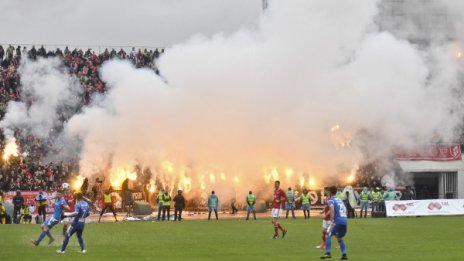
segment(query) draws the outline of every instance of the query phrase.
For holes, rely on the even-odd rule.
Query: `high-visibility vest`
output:
[[[28,207],[26,206],[23,211],[23,214],[26,215],[30,215],[31,213]]]
[[[165,192],[160,191],[158,194],[158,198],[157,196],[158,200],[159,201],[157,202],[162,203],[162,197],[164,193]]]
[[[250,204],[248,205],[253,205],[255,202],[255,196],[253,194],[249,194],[247,197],[247,202]]]
[[[107,204],[111,204],[112,202],[112,197],[111,193],[107,194],[104,194],[104,203]]]
[[[374,202],[378,202],[380,198],[380,192],[374,192],[373,191],[372,196]]]
[[[162,202],[163,206],[170,206],[170,203],[171,199],[170,195],[163,195],[162,198]]]
[[[0,215],[5,215],[6,214],[6,210],[4,206],[0,206]]]
[[[369,194],[368,193],[363,191],[361,194],[361,201],[368,201],[369,199]]]
[[[218,199],[217,196],[210,196],[208,200],[208,206],[211,207],[217,207],[218,203]]]
[[[385,198],[384,193],[379,192],[379,201],[381,202],[385,201]]]
[[[303,194],[301,195],[302,203],[303,204],[309,204],[309,193],[305,195],[306,194]]]
[[[293,202],[294,200],[294,195],[293,191],[287,191],[286,193],[288,201],[289,202]]]
[[[42,194],[40,194],[35,197],[35,201],[37,201],[39,206],[45,206],[47,203],[46,197]]]
[[[341,191],[337,191],[336,195],[335,196],[336,198],[340,198],[342,194],[342,192]]]
[[[4,197],[0,196],[0,203],[3,203],[3,198]]]

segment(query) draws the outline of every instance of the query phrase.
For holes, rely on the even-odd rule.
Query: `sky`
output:
[[[219,32],[230,33],[241,27],[252,25],[262,11],[262,4],[261,0],[144,0],[131,1],[127,0],[82,0],[78,1],[68,0],[57,1],[51,0],[36,1],[32,0],[3,0],[0,4],[2,11],[0,18],[0,24],[9,26],[2,26],[1,43],[46,44],[59,44],[91,46],[131,46],[168,47],[183,41],[196,34],[202,34],[208,36]]]

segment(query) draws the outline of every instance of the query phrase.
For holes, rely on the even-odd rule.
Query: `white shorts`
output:
[[[322,228],[325,230],[326,230],[330,227],[331,223],[331,221],[329,220],[323,220],[322,224]]]
[[[279,208],[272,208],[272,218],[280,218],[281,209]]]

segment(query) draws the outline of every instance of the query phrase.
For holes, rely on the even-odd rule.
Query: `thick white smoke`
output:
[[[21,101],[10,101],[4,118],[0,123],[0,125],[7,137],[12,136],[15,128],[17,128],[32,134],[40,138],[47,138],[53,131],[54,127],[62,124],[59,119],[62,114],[67,114],[69,109],[75,109],[79,101],[78,95],[80,91],[79,85],[75,80],[65,73],[60,60],[56,58],[45,59],[41,58],[36,61],[24,59],[18,69],[18,72],[21,76]]]
[[[358,131],[366,131],[383,139],[371,151],[378,156],[390,151],[392,146],[408,146],[418,143],[427,143],[436,131],[449,138],[461,115],[452,110],[455,103],[451,91],[456,87],[458,66],[447,51],[447,46],[425,51],[386,32],[378,32],[372,22],[378,11],[376,1],[274,1],[253,28],[240,30],[229,36],[218,34],[210,38],[197,37],[169,49],[159,62],[161,72],[167,84],[151,71],[137,70],[127,63],[118,61],[106,62],[100,74],[111,90],[103,101],[72,119],[67,127],[70,134],[77,135],[84,140],[81,162],[81,174],[90,175],[104,169],[129,168],[137,163],[158,168],[158,174],[163,174],[162,162],[168,160],[174,165],[173,176],[191,176],[194,182],[205,182],[207,187],[215,188],[222,172],[229,182],[237,182],[246,190],[267,175],[280,178],[293,185],[305,178],[305,186],[310,176],[320,178],[332,175],[348,175],[349,170],[362,159],[355,141],[350,149],[342,148],[339,143],[346,145]]]
[[[335,176],[347,176],[350,170],[365,157],[361,152],[366,143],[369,147],[368,156],[388,155],[393,146],[411,146],[418,143],[428,143],[435,134],[440,133],[444,141],[452,139],[453,130],[461,121],[458,72],[462,69],[453,52],[456,47],[448,42],[437,42],[427,48],[421,48],[390,32],[378,30],[374,22],[378,14],[377,1],[296,1],[271,1],[270,6],[255,25],[239,30],[231,35],[217,34],[212,37],[196,36],[167,50],[159,62],[162,79],[151,71],[133,68],[129,63],[116,60],[104,64],[99,74],[109,87],[108,94],[70,119],[65,129],[68,137],[77,137],[83,141],[80,164],[82,176],[91,176],[104,171],[110,171],[110,179],[120,182],[120,170],[131,171],[135,165],[149,166],[171,189],[186,177],[199,186],[209,189],[229,187],[232,182],[245,191],[266,179],[278,178],[292,186],[296,184],[311,185],[311,177],[320,179]]]

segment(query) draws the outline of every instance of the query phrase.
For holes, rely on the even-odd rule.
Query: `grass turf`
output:
[[[247,221],[234,219],[215,221],[196,220],[179,222],[140,222],[94,223],[87,224],[84,234],[88,252],[84,255],[80,253],[76,237],[71,238],[65,255],[60,255],[54,252],[60,246],[62,225],[56,226],[51,233],[58,239],[50,247],[46,237],[39,247],[33,246],[29,240],[37,238],[40,229],[38,225],[0,225],[0,260],[7,260],[216,260],[289,260],[318,260],[324,251],[315,248],[321,241],[321,218],[306,220],[300,218],[296,220],[281,220],[281,224],[288,228],[289,232],[285,239],[271,240],[273,229],[270,219],[262,219],[255,221]],[[348,233],[345,239],[350,260],[388,261],[397,260],[464,260],[464,253],[460,233],[464,219],[460,217],[422,217],[416,218],[359,219],[349,220]],[[340,260],[340,250],[335,248],[336,241],[333,237],[332,260]]]

